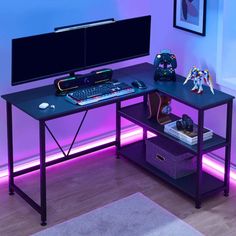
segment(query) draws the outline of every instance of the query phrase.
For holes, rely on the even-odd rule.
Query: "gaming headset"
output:
[[[184,114],[183,113],[182,119],[177,121],[176,122],[176,126],[177,130],[181,130],[191,132],[193,132],[193,121],[188,115]]]

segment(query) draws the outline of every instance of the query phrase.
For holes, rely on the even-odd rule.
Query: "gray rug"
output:
[[[202,234],[186,223],[181,220],[140,193],[137,193],[85,214],[59,224],[35,234],[33,236],[59,236],[57,235],[74,236],[78,235],[81,236],[160,236],[198,236]]]

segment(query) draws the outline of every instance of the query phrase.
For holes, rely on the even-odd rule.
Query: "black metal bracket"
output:
[[[46,123],[45,122],[45,126],[51,136],[61,151],[64,156],[64,157],[68,157],[70,155],[71,149],[72,149],[76,139],[81,129],[83,124],[88,112],[88,110],[86,110],[80,123],[75,135],[71,144],[67,153],[64,151],[62,147],[59,143],[55,136]]]

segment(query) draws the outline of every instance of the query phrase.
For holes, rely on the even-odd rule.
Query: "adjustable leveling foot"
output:
[[[47,222],[46,221],[42,221],[41,224],[41,226],[46,226],[47,224]]]
[[[229,191],[224,191],[224,196],[227,197],[229,196]]]

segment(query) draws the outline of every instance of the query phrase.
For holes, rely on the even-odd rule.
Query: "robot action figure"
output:
[[[193,79],[194,87],[193,86],[192,91],[197,91],[198,94],[201,94],[203,91],[203,79],[208,86],[209,86],[212,93],[213,95],[214,93],[212,79],[210,75],[208,70],[201,70],[198,68],[194,66],[190,71],[184,83],[185,84],[191,79]]]

